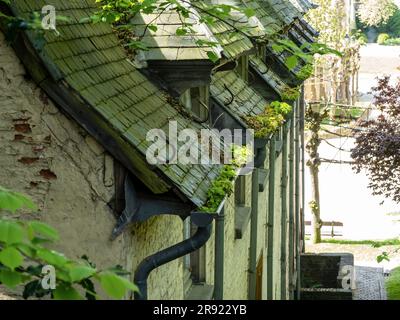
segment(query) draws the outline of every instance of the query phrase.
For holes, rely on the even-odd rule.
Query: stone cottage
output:
[[[66,16],[69,20],[57,23],[58,34],[47,30],[42,38],[33,31],[16,31],[10,44],[5,40],[10,31],[4,24],[0,37],[0,185],[30,195],[39,206],[39,211],[29,217],[46,222],[58,229],[62,240],[57,248],[74,259],[86,254],[100,267],[120,265],[130,272],[144,294],[140,298],[157,299],[295,299],[299,285],[299,257],[302,250],[303,172],[303,95],[289,97],[288,92],[301,91],[302,81],[297,75],[303,64],[289,70],[285,63],[288,52],[275,53],[269,42],[255,40],[260,38],[267,39],[277,35],[298,45],[313,41],[316,32],[303,20],[303,15],[314,6],[306,0],[233,0],[232,4],[241,8],[254,8],[254,17],[239,16],[240,24],[247,26],[248,34],[231,37],[232,25],[227,20],[208,25],[199,19],[203,13],[200,9],[193,17],[193,34],[181,38],[175,31],[182,26],[182,19],[174,10],[156,14],[157,29],[145,27],[156,17],[139,13],[132,21],[134,32],[149,49],[134,56],[128,54],[110,25],[102,23],[81,22],[99,10],[95,0],[14,0],[10,6],[1,5],[1,11],[27,20],[33,12],[41,12],[43,5],[53,5],[59,15]],[[151,144],[145,137],[153,129],[162,129],[171,140],[170,122],[175,121],[178,130],[227,129],[250,129],[244,118],[262,113],[271,102],[282,100],[291,103],[293,110],[278,131],[255,141],[255,158],[253,172],[237,177],[233,194],[222,201],[217,211],[209,215],[198,211],[206,203],[209,189],[218,178],[224,166],[212,164],[149,163],[146,153]],[[206,53],[211,50],[218,59],[211,61]],[[223,148],[221,143],[213,143],[213,150]],[[199,9],[205,2],[192,0]],[[218,42],[218,46],[210,46],[209,41]]]

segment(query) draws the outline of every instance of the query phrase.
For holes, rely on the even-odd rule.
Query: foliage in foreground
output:
[[[121,299],[130,291],[137,291],[137,287],[125,278],[128,273],[119,266],[105,270],[100,270],[84,256],[80,261],[73,261],[62,254],[47,247],[53,244],[59,240],[58,232],[48,225],[37,221],[22,221],[6,217],[23,208],[35,210],[36,206],[29,198],[21,194],[10,191],[0,186],[0,283],[12,289],[20,285],[24,286],[23,296],[26,300],[30,297],[43,298],[49,298],[59,300],[97,300],[99,296],[95,290],[95,282],[99,283],[105,294],[114,299]],[[41,272],[45,266],[55,269],[55,287],[51,288],[49,274]],[[48,286],[42,286],[43,281]]]
[[[400,300],[400,267],[393,269],[389,277],[386,281],[386,287],[388,298],[388,300]]]

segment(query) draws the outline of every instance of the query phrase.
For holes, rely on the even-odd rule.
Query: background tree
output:
[[[369,188],[371,188],[374,195],[381,195],[387,198],[390,198],[397,202],[400,202],[400,80],[394,85],[390,84],[390,77],[384,77],[379,79],[376,87],[372,88],[374,95],[374,105],[382,112],[376,119],[360,122],[361,131],[357,131],[356,136],[355,147],[352,151],[351,156],[355,162],[354,169],[358,173],[365,169],[369,178]]]
[[[316,56],[313,76],[305,84],[305,99],[308,104],[306,112],[307,131],[306,136],[306,149],[309,159],[307,163],[311,178],[312,198],[310,202],[310,207],[312,215],[312,242],[317,243],[321,242],[321,209],[319,185],[319,168],[322,161],[319,156],[318,149],[322,141],[320,135],[323,122],[329,118],[334,120],[341,107],[337,104],[354,105],[357,95],[357,82],[360,56],[359,51],[360,43],[351,37],[353,24],[349,22],[355,19],[350,16],[351,11],[345,0],[314,0],[318,8],[310,11],[307,16],[307,20],[320,33],[317,41],[341,52],[341,55],[331,55]]]
[[[367,26],[378,26],[387,23],[389,19],[395,12],[397,8],[393,0],[360,0],[357,14],[361,22]]]

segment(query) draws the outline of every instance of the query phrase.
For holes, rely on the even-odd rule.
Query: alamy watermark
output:
[[[350,265],[345,265],[347,266],[343,266],[340,270],[341,284],[343,289],[348,290],[355,290],[356,288],[356,270],[354,266]]]
[[[51,265],[47,265],[42,268],[42,275],[44,275],[42,279],[41,284],[42,288],[46,290],[55,290],[56,288],[56,271],[54,266]]]
[[[228,129],[219,130],[215,129],[205,129],[198,130],[187,128],[178,131],[178,121],[169,121],[168,133],[161,129],[153,129],[147,132],[146,140],[151,143],[146,152],[146,158],[149,164],[154,165],[173,164],[192,165],[199,164],[206,165],[229,164],[240,159],[240,162],[243,166],[241,174],[245,174],[246,169],[252,170],[254,166],[254,131],[249,129],[245,130],[239,129],[232,130]],[[247,152],[242,152],[244,148]]]
[[[52,5],[47,5],[43,7],[42,8],[42,22],[41,20],[42,28],[45,30],[52,30],[56,31],[56,22],[57,18],[56,13],[56,8]]]

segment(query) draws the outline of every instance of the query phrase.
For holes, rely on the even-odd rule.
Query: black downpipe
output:
[[[190,238],[186,240],[150,256],[144,259],[137,268],[134,278],[134,282],[138,287],[139,291],[134,294],[135,300],[147,300],[147,280],[151,272],[155,269],[165,264],[195,251],[200,248],[208,241],[211,236],[212,226],[212,220],[210,220],[208,224],[204,225],[198,226],[196,233]]]

